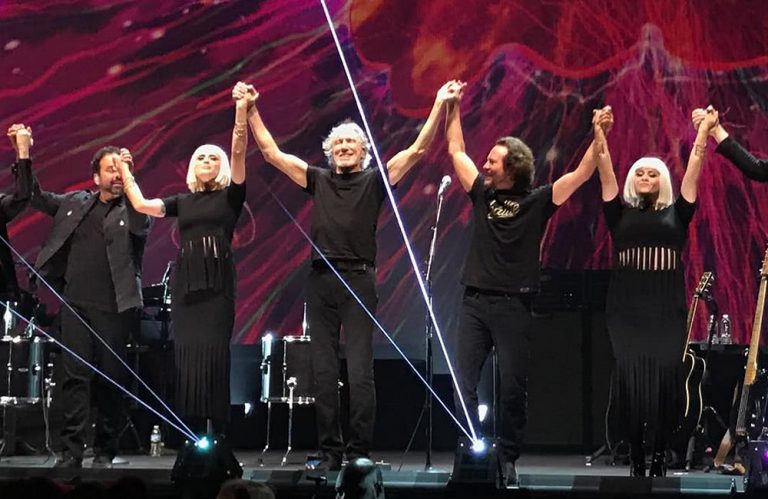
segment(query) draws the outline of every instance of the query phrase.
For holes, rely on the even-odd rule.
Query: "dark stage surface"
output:
[[[520,489],[501,490],[496,493],[485,491],[482,496],[518,497],[523,496],[554,497],[567,495],[575,497],[668,496],[699,497],[717,495],[742,494],[744,490],[743,478],[698,471],[687,473],[670,470],[667,477],[662,479],[637,479],[628,477],[628,466],[609,466],[602,458],[589,467],[585,465],[585,457],[581,455],[528,454],[522,457],[518,463]],[[0,462],[0,484],[15,479],[39,476],[70,482],[75,480],[109,482],[126,475],[138,476],[148,484],[153,497],[175,497],[169,475],[175,459],[172,455],[160,457],[138,456],[125,456],[129,463],[116,465],[111,469],[90,469],[90,460],[85,460],[83,470],[64,470],[52,469],[53,459],[37,456],[3,458]],[[447,486],[453,464],[453,454],[442,452],[433,455],[434,471],[424,472],[424,454],[416,451],[404,457],[402,453],[385,452],[375,454],[375,458],[386,462],[384,474],[386,497],[477,497],[478,489],[450,491]],[[293,451],[285,468],[279,465],[284,451],[277,450],[267,453],[263,466],[259,466],[260,452],[235,452],[244,469],[243,477],[271,484],[277,491],[277,497],[309,497],[316,493],[318,497],[332,497],[337,473],[331,473],[327,484],[316,487],[303,472],[304,451]]]

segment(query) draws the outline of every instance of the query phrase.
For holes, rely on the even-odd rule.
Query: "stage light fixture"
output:
[[[476,455],[481,454],[483,454],[487,449],[487,445],[486,443],[483,439],[479,438],[472,443],[471,449]]]
[[[501,471],[498,453],[499,446],[497,439],[470,439],[462,436],[459,440],[455,455],[453,470],[448,483],[448,488],[468,488],[474,490],[479,488],[494,489],[499,487],[501,483]]]
[[[176,461],[171,472],[171,479],[182,498],[190,499],[215,497],[221,485],[227,480],[241,478],[244,472],[228,444],[220,438],[209,435],[205,435],[194,442],[186,440],[178,452]]]

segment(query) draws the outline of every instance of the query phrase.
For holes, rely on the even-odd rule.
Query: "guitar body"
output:
[[[691,349],[684,357],[684,372],[686,373],[685,386],[685,390],[686,398],[683,417],[680,429],[685,435],[690,435],[698,426],[702,415],[704,404],[702,392],[702,385],[706,371],[706,361],[697,355]]]

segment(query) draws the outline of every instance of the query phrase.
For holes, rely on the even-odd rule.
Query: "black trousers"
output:
[[[480,435],[477,387],[480,380],[483,365],[489,357],[492,347],[496,348],[500,376],[499,397],[501,421],[500,432],[501,456],[504,461],[514,461],[519,457],[527,416],[527,380],[529,371],[531,315],[528,298],[513,296],[495,296],[467,290],[464,295],[460,315],[455,356],[458,386],[475,430]],[[455,394],[455,408],[459,421],[467,421],[457,393]]]
[[[82,459],[90,416],[91,402],[97,411],[95,433],[93,445],[96,455],[115,456],[118,451],[118,435],[124,420],[124,393],[72,355],[65,352],[63,356],[63,371],[62,402],[64,424],[60,435],[65,452],[77,459]],[[123,387],[130,376],[127,370],[69,309],[62,307],[61,314],[62,343]],[[80,315],[125,362],[126,348],[130,332],[138,326],[138,315],[135,310],[113,313],[90,309],[75,308]]]
[[[343,452],[350,458],[368,456],[373,438],[376,402],[373,367],[373,355],[372,342],[374,323],[330,269],[313,268],[309,276],[307,290],[307,318],[311,340],[312,365],[315,382],[315,405],[317,429],[320,452],[333,459],[340,460]],[[375,270],[369,266],[364,270],[349,270],[339,272],[371,312],[375,313],[378,299],[375,288]],[[349,433],[345,448],[340,429],[339,378],[339,338],[342,327],[345,339],[349,390]]]

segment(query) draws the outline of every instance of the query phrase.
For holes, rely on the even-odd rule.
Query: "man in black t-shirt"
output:
[[[311,239],[372,313],[376,311],[377,299],[375,286],[376,230],[379,211],[386,196],[384,181],[377,168],[367,168],[371,159],[368,140],[361,128],[353,122],[345,122],[334,128],[323,142],[323,150],[331,168],[312,167],[301,159],[281,151],[268,131],[254,105],[249,114],[249,122],[256,141],[266,161],[275,166],[313,197],[314,201],[311,217]],[[319,468],[323,470],[340,470],[343,452],[351,460],[358,457],[368,457],[374,430],[375,402],[372,337],[374,324],[314,249],[306,293],[308,326],[312,338],[311,345],[317,429],[322,461]],[[386,168],[389,184],[394,186],[422,156],[433,139],[444,103],[456,97],[449,82],[440,89],[428,118],[414,143],[387,162]],[[344,331],[349,387],[349,436],[345,446],[340,433],[338,384],[339,374],[339,336],[341,327]]]
[[[483,365],[492,347],[496,348],[500,377],[501,457],[506,485],[514,485],[517,481],[515,462],[519,456],[526,419],[527,393],[531,319],[530,308],[531,295],[538,291],[540,270],[539,257],[540,244],[548,219],[595,170],[594,142],[589,148],[576,170],[564,175],[553,184],[532,188],[534,161],[532,152],[524,142],[514,137],[501,137],[489,152],[481,173],[465,151],[458,101],[449,104],[446,131],[449,152],[459,181],[467,192],[472,203],[473,227],[462,279],[465,289],[460,315],[455,354],[459,392],[456,397],[456,410],[460,416],[469,417],[475,432],[479,435],[477,386]],[[468,411],[465,416],[462,401]]]
[[[123,197],[123,183],[119,171],[119,162],[133,162],[128,149],[105,147],[97,151],[91,163],[92,178],[98,190],[55,194],[42,190],[33,176],[31,207],[53,217],[53,226],[37,257],[36,266],[40,274],[58,290],[72,307],[121,359],[125,360],[129,334],[138,328],[138,312],[142,305],[141,288],[142,257],[150,226],[150,218],[136,212]],[[60,435],[64,451],[55,463],[56,467],[81,468],[92,400],[97,410],[93,467],[109,467],[118,450],[118,436],[124,420],[123,395],[115,387],[73,356],[65,352],[62,359],[63,365],[62,402],[64,422]],[[63,303],[60,312],[62,343],[119,384],[124,385],[128,372],[118,360]]]

